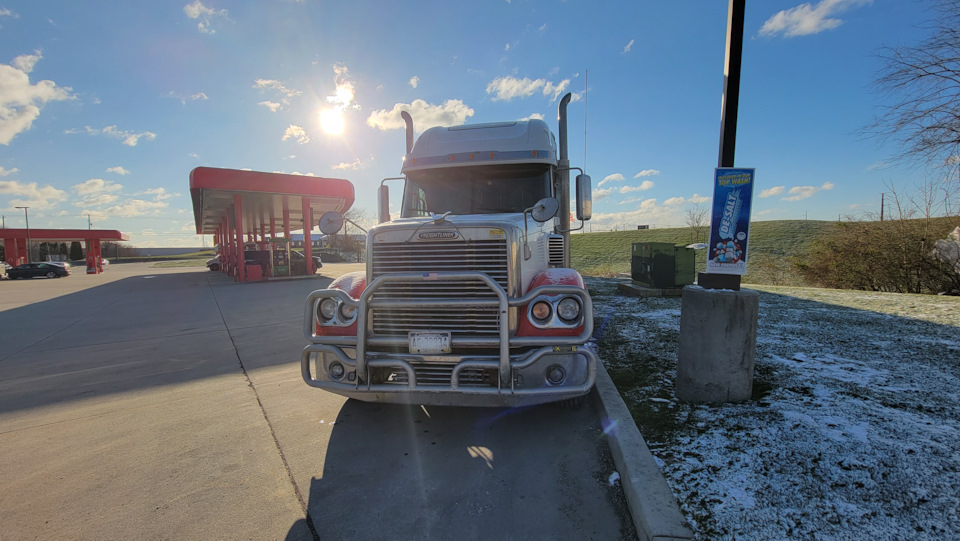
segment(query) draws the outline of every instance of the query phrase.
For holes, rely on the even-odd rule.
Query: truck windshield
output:
[[[474,166],[443,168],[408,172],[405,186],[402,210],[402,217],[418,217],[451,212],[456,215],[503,213],[521,213],[541,199],[551,195],[551,181],[550,166],[543,164],[520,164],[514,165]]]

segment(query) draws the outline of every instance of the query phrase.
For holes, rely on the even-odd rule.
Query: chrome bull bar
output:
[[[408,362],[399,358],[374,359],[365,363],[369,367],[398,368],[406,372],[408,380],[405,388],[398,384],[372,384],[368,378],[362,386],[358,377],[354,382],[342,382],[320,381],[313,377],[310,365],[310,356],[316,353],[329,353],[335,355],[347,367],[354,368],[358,365],[355,360],[350,358],[338,347],[320,344],[313,344],[305,347],[301,355],[301,371],[304,381],[313,387],[339,389],[343,391],[360,391],[380,393],[393,393],[401,390],[440,393],[450,391],[481,395],[539,395],[568,394],[572,396],[586,394],[595,384],[598,359],[594,352],[586,347],[578,347],[574,352],[587,358],[587,379],[581,384],[574,386],[517,389],[514,380],[510,377],[510,385],[506,388],[500,385],[496,387],[460,387],[460,374],[463,370],[471,368],[499,368],[499,361],[483,359],[466,359],[458,363],[453,369],[450,388],[446,389],[435,385],[417,385],[414,367]],[[535,363],[545,356],[555,353],[553,346],[545,346],[535,351],[519,362],[512,364],[513,369],[521,370]]]
[[[345,291],[337,289],[316,290],[308,294],[304,310],[304,335],[312,345],[305,348],[302,357],[302,372],[309,374],[308,360],[310,351],[324,352],[339,348],[315,348],[315,346],[346,346],[356,348],[356,360],[349,359],[341,351],[338,355],[348,359],[348,365],[355,367],[358,379],[368,380],[367,366],[380,366],[385,360],[366,361],[367,345],[402,346],[409,343],[405,337],[368,337],[368,311],[372,308],[415,308],[448,307],[453,304],[467,308],[485,306],[498,308],[498,338],[467,338],[451,337],[451,346],[499,346],[499,361],[495,362],[499,373],[499,387],[511,386],[511,361],[509,352],[511,347],[542,346],[547,350],[551,346],[583,345],[593,333],[592,301],[585,290],[575,286],[563,285],[546,285],[535,288],[518,298],[509,298],[503,288],[486,274],[475,272],[441,272],[425,274],[408,272],[384,275],[376,278],[367,285],[359,300],[350,297]],[[510,337],[507,319],[509,308],[528,304],[541,295],[572,295],[580,298],[584,328],[578,336],[554,336]],[[496,295],[497,299],[459,300],[444,299],[422,300],[370,300],[375,292],[386,284],[393,282],[428,282],[478,281],[483,283]],[[357,336],[328,336],[315,334],[317,309],[321,299],[335,297],[349,306],[357,308]],[[414,381],[413,366],[397,358],[397,363],[388,365],[400,367],[409,373],[410,381]],[[595,370],[595,355],[584,348],[583,352],[589,352],[591,371]],[[484,360],[483,368],[491,368],[491,361]],[[456,375],[463,369],[458,365]],[[387,386],[394,390],[396,386]]]

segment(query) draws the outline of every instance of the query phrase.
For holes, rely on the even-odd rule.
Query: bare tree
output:
[[[934,18],[929,24],[931,35],[917,46],[886,47],[877,52],[885,65],[876,78],[875,87],[881,94],[891,98],[893,104],[885,107],[883,112],[867,129],[867,133],[900,143],[903,149],[896,158],[921,161],[950,173],[960,169],[960,0],[930,0]]]
[[[688,208],[685,214],[685,224],[694,230],[695,238],[694,242],[699,242],[701,234],[706,230],[709,225],[709,208],[699,202]]]

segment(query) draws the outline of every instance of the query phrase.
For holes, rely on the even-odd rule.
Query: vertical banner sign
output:
[[[746,271],[751,207],[755,170],[751,168],[716,168],[711,225],[706,273],[743,275]]]

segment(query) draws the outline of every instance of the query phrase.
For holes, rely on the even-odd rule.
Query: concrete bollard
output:
[[[728,290],[706,289],[699,286],[685,286],[682,292],[681,318],[679,342],[676,395],[679,399],[690,402],[737,402],[749,400],[752,393],[759,301],[759,293],[751,290]]]

